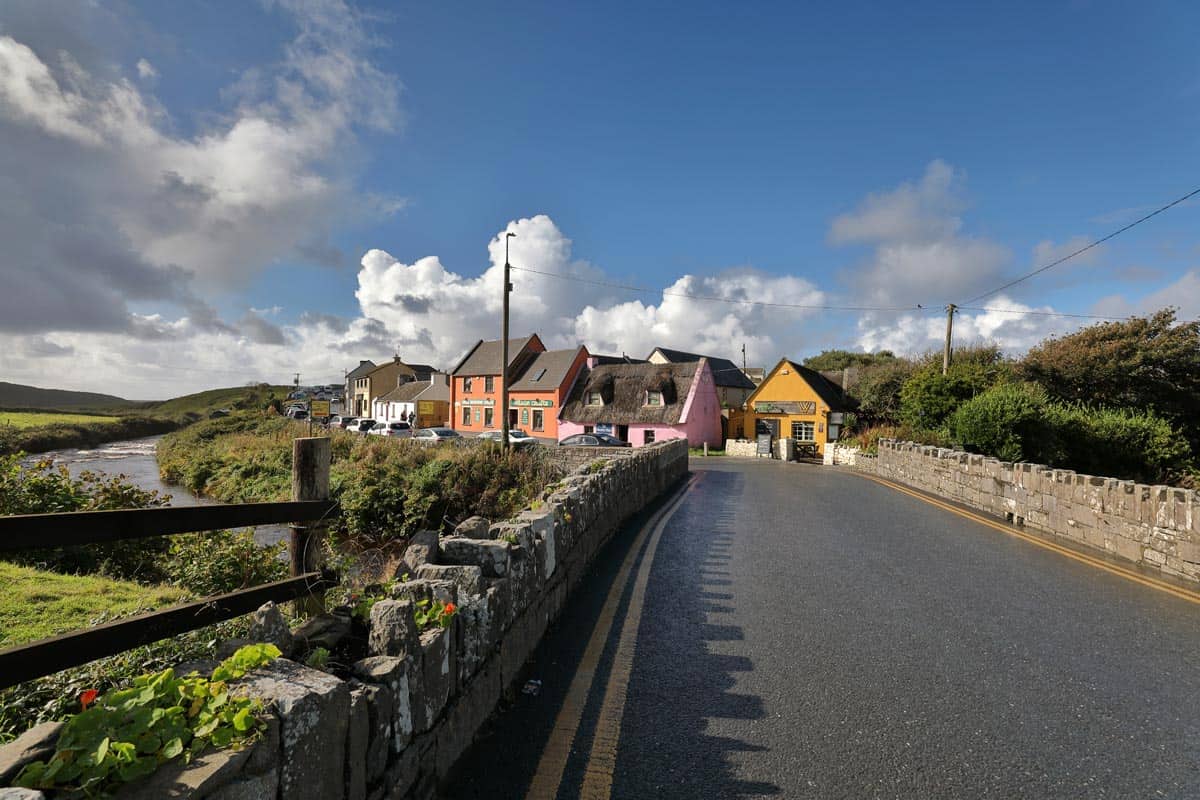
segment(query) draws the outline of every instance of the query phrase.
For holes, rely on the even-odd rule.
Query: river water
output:
[[[147,490],[154,490],[170,497],[172,506],[206,505],[216,503],[211,499],[197,497],[182,487],[165,483],[160,479],[155,454],[161,435],[108,443],[92,449],[66,449],[39,454],[28,458],[27,464],[49,458],[57,465],[66,465],[72,475],[76,477],[85,470],[113,476],[122,475],[125,480]],[[288,529],[284,525],[259,526],[255,531],[255,540],[261,544],[271,544],[287,539]]]

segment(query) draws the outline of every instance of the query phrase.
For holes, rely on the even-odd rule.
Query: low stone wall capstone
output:
[[[685,476],[689,460],[686,440],[674,440],[634,449],[560,448],[564,459],[579,459],[581,466],[557,484],[543,501],[512,520],[490,525],[477,517],[463,523],[449,536],[427,531],[413,537],[399,571],[409,575],[370,609],[369,656],[353,664],[347,681],[283,657],[244,678],[240,685],[269,703],[272,713],[267,734],[250,749],[212,751],[186,765],[170,763],[142,782],[127,785],[116,796],[122,800],[174,797],[202,800],[369,800],[430,798],[505,694],[516,689],[524,665],[601,548],[625,522]],[[46,756],[61,726],[50,724],[33,729],[0,751],[0,775],[11,778],[24,761]],[[289,631],[278,610],[270,603],[255,613],[251,635],[259,641],[275,641],[286,654],[303,631]],[[418,602],[428,598],[457,604],[449,627],[420,631],[413,616]],[[308,641],[350,621],[331,613],[306,622]],[[27,792],[21,798],[40,798],[41,792]]]
[[[1028,463],[1008,463],[984,456],[912,443],[880,440],[877,458],[858,455],[853,468],[935,494],[1027,526],[1100,550],[1168,576],[1190,582],[1200,582],[1200,499],[1195,491],[1082,474]]]
[[[757,454],[757,444],[755,441],[742,439],[728,439],[725,444],[725,452],[727,456],[748,457],[755,457]]]

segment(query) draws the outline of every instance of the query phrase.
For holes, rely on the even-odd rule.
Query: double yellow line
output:
[[[1057,544],[986,517],[955,506],[891,481],[862,473],[855,474],[954,514],[1026,541],[1074,560],[1193,603],[1200,604],[1200,593],[1159,581],[1134,571]]]
[[[634,566],[645,544],[645,553],[639,565],[629,603],[621,623],[620,635],[603,698],[584,775],[580,796],[589,800],[606,800],[610,797],[627,690],[636,650],[636,639],[651,567],[663,530],[685,497],[706,473],[697,473],[644,525],[631,545],[612,584],[546,744],[526,797],[535,800],[554,800],[559,791],[604,649],[616,620],[616,612]]]

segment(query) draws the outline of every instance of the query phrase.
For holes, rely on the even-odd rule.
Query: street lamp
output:
[[[502,449],[507,452],[509,445],[509,394],[509,295],[512,288],[510,281],[509,240],[517,235],[512,232],[505,232],[505,259],[503,276],[502,329],[502,360],[501,383]]]

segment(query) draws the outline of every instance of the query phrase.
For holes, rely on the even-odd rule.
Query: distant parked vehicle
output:
[[[307,420],[309,416],[307,410],[301,409],[289,409],[287,416],[294,420]]]
[[[360,418],[346,428],[348,431],[366,434],[376,425],[376,420],[367,418]]]
[[[327,426],[331,428],[336,427],[343,429],[346,429],[358,419],[352,416],[335,415],[330,418]]]
[[[411,438],[413,434],[412,426],[407,422],[394,421],[385,423],[381,422],[377,423],[369,432],[370,434],[390,437],[395,438]]]
[[[456,431],[452,429],[443,427],[433,427],[420,429],[415,431],[412,438],[415,440],[432,441],[442,441],[460,439],[461,435]]]
[[[607,434],[597,433],[583,433],[569,436],[559,441],[559,446],[584,447],[631,447],[629,443]]]
[[[512,429],[509,433],[509,444],[515,447],[522,447],[535,445],[538,440],[522,430],[518,429]],[[499,443],[503,441],[503,431],[486,431],[476,438],[492,441]]]

